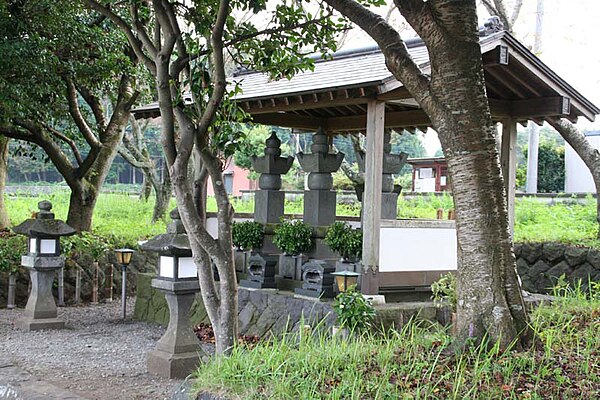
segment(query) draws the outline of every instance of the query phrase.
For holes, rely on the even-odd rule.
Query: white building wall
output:
[[[591,174],[583,161],[568,143],[565,143],[565,193],[591,193],[595,192],[595,188]],[[591,144],[595,148],[600,150],[600,132],[591,132],[586,134],[587,139]]]

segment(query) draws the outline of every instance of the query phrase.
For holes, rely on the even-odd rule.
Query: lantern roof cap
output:
[[[34,218],[31,218],[12,228],[15,233],[25,235],[31,237],[42,237],[57,238],[63,236],[69,236],[74,234],[78,231],[61,220],[55,219],[55,215],[52,211],[52,202],[45,200],[38,203],[38,207],[39,211],[34,214]]]
[[[139,247],[143,250],[152,251],[162,253],[191,253],[191,249],[188,237],[181,221],[177,207],[168,214],[172,218],[172,222],[167,226],[167,233],[158,235],[150,239]]]

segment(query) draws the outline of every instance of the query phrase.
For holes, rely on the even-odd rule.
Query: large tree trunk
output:
[[[458,268],[457,343],[461,344],[470,339],[477,343],[487,338],[505,348],[527,330],[527,318],[517,276],[508,223],[507,204],[496,145],[494,128],[485,92],[483,66],[477,32],[476,1],[433,0],[425,2],[414,0],[396,3],[400,11],[425,42],[429,52],[431,63],[431,78],[426,77],[411,60],[397,32],[379,17],[350,0],[325,0],[356,23],[377,41],[385,56],[387,66],[397,79],[402,82],[429,116],[440,137],[452,181],[457,220]]]
[[[431,53],[436,55],[432,67],[432,90],[443,104],[444,108],[430,107],[428,112],[440,137],[453,183],[453,194],[456,212],[459,266],[458,273],[458,323],[457,330],[459,343],[473,337],[481,340],[487,336],[505,348],[526,328],[526,317],[517,277],[511,239],[509,232],[507,205],[495,138],[495,132],[486,97],[479,43],[469,34],[448,35],[441,32],[427,39]],[[449,11],[441,17],[449,19],[460,19],[455,13],[459,8]],[[476,16],[473,11],[471,24],[475,26]]]
[[[596,189],[596,194],[600,193],[600,153],[589,143],[584,134],[579,131],[575,126],[565,119],[559,119],[561,120],[551,121],[550,123],[581,158],[591,173]],[[600,225],[600,196],[597,195],[597,220]],[[600,230],[599,228],[598,237],[600,240]]]
[[[8,150],[9,138],[0,135],[0,229],[5,229],[10,226],[10,222],[6,208],[4,199],[4,195],[6,182],[8,171],[8,160],[9,154]]]
[[[98,195],[96,190],[91,189],[86,191],[72,188],[70,198],[67,219],[66,223],[78,231],[91,231],[93,213]]]

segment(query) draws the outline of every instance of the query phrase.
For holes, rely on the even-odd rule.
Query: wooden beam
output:
[[[545,97],[521,100],[503,100],[488,98],[491,113],[493,117],[508,117],[516,119],[520,119],[524,118],[531,119],[543,117],[569,115],[571,110],[569,97],[558,96],[554,97]]]
[[[321,118],[302,116],[289,113],[273,113],[269,114],[257,114],[252,116],[252,122],[266,125],[270,125],[293,128],[312,130],[315,130],[324,125],[326,120]]]
[[[510,60],[509,48],[503,45],[499,45],[492,50],[487,52],[482,55],[484,67],[493,66],[504,66],[509,64]]]
[[[516,155],[517,126],[514,119],[506,119],[502,121],[501,161],[501,166],[504,179],[507,198],[509,226],[512,237],[514,232],[515,210],[516,171],[517,164]]]
[[[385,116],[385,103],[375,100],[368,102],[367,121],[366,125],[367,137],[367,147],[365,163],[365,185],[362,208],[363,248],[363,268],[361,282],[361,290],[363,294],[375,295],[379,294],[379,258],[382,187],[383,152]]]
[[[427,115],[421,110],[413,110],[409,111],[394,111],[385,113],[385,128],[396,128],[416,126],[430,125],[430,121]],[[367,115],[356,115],[357,116],[327,118],[325,129],[328,131],[344,131],[363,130],[367,123]]]
[[[359,104],[366,104],[368,100],[376,95],[376,88],[372,87],[365,88],[347,89],[320,93],[311,93],[303,95],[302,94],[284,97],[252,100],[250,99],[242,100],[241,104],[244,106],[244,110],[251,114],[266,113],[270,113],[282,111],[291,111],[301,109],[312,109],[317,108]]]
[[[401,86],[389,91],[383,91],[384,86],[383,85],[380,87],[383,92],[377,96],[377,99],[383,101],[388,100],[407,99],[414,98],[405,87]]]
[[[536,72],[536,77],[558,94],[564,94],[565,92],[564,87],[552,77],[547,75],[545,71],[541,71],[541,73]],[[593,122],[596,116],[583,104],[578,100],[572,97],[571,101],[574,107],[585,117],[590,121]],[[540,70],[539,66],[535,65],[532,61],[516,52],[512,52],[511,54],[513,58],[526,68],[533,71]],[[567,86],[566,82],[562,82]],[[551,73],[550,69],[547,70]]]

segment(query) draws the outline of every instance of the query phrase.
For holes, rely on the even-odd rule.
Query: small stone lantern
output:
[[[65,259],[60,254],[60,237],[76,234],[76,230],[62,221],[54,219],[55,215],[51,212],[52,204],[48,201],[40,201],[38,205],[39,211],[34,219],[29,219],[13,228],[14,233],[28,236],[28,254],[21,257],[21,265],[30,270],[31,290],[23,317],[16,321],[16,327],[29,331],[48,329],[64,329],[64,321],[57,318],[57,308],[52,293],[52,286],[56,271],[64,267]]]
[[[184,378],[197,368],[199,361],[199,341],[193,332],[189,317],[189,312],[196,295],[200,291],[196,265],[193,260],[188,238],[177,208],[169,213],[172,221],[167,228],[167,233],[156,236],[140,246],[144,250],[159,252],[158,277],[152,280],[152,287],[165,293],[170,313],[169,323],[165,333],[158,342],[155,348],[147,353],[147,366],[149,372],[167,378]]]

